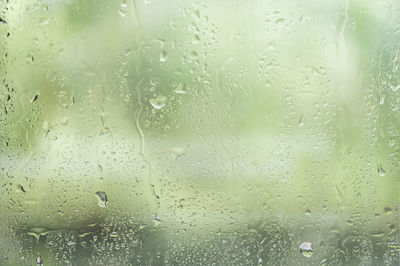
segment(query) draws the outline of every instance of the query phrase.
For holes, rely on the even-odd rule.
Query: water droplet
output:
[[[181,156],[185,154],[186,150],[185,152],[185,148],[179,147],[174,147],[172,148],[171,149],[171,150],[174,154],[175,155],[175,159],[177,159]]]
[[[160,54],[160,62],[166,62],[168,57],[168,55],[166,51],[162,50]]]
[[[18,184],[17,187],[17,191],[19,191],[17,192],[22,191],[24,194],[26,191],[22,185]]]
[[[305,212],[306,215],[311,215],[311,210],[310,209],[306,209]]]
[[[45,121],[47,120],[43,121],[42,128],[45,132],[46,131],[51,128],[49,121]]]
[[[308,242],[304,242],[299,246],[301,254],[305,257],[311,257],[313,254],[312,243]]]
[[[199,43],[200,41],[200,36],[196,34],[195,34],[193,38],[193,39],[192,43],[195,44]]]
[[[82,238],[86,236],[91,234],[91,232],[79,231],[78,233],[78,237]]]
[[[386,207],[385,206],[384,211],[386,215],[391,215],[393,211],[390,207]]]
[[[379,102],[382,106],[384,104],[385,100],[385,95],[379,95]]]
[[[157,226],[162,223],[162,221],[156,214],[153,218],[153,222],[155,226]]]
[[[116,238],[117,236],[118,238],[118,233],[114,231],[115,232],[110,233],[110,237]]]
[[[396,144],[396,140],[394,139],[390,139],[389,142],[389,146],[392,147]]]
[[[275,22],[276,25],[280,26],[280,27],[284,25],[285,21],[285,19],[283,18],[278,18]]]
[[[377,170],[379,175],[381,176],[385,176],[386,172],[382,166],[380,166],[382,165],[378,166]]]
[[[327,265],[327,259],[323,259],[320,263],[321,266],[323,266]]]
[[[164,107],[166,105],[167,97],[163,95],[160,95],[155,98],[150,99],[149,101],[152,106],[156,109],[160,109]]]
[[[27,230],[27,234],[35,237],[38,242],[40,237],[40,236],[48,234],[50,232],[48,228],[42,227],[32,227],[28,229]]]
[[[175,89],[174,92],[178,94],[186,94],[187,90],[186,92],[187,87],[186,89],[186,84],[184,83],[179,83]]]
[[[200,19],[200,10],[198,9],[194,11],[193,12],[193,18],[198,19],[196,20]]]
[[[191,59],[193,60],[197,58],[198,56],[198,54],[194,51],[193,50],[190,54]]]
[[[98,204],[99,206],[105,208],[108,203],[108,201],[107,196],[105,192],[99,192],[101,191],[95,193],[95,194],[98,200]]]
[[[61,120],[60,124],[66,126],[64,125],[68,125],[69,119],[69,117],[65,117],[65,118]]]
[[[39,96],[40,95],[36,94],[35,95],[31,101],[31,103],[35,102],[38,98]]]
[[[43,265],[43,260],[39,254],[36,260],[36,264],[41,265]]]
[[[120,7],[119,13],[122,17],[126,17],[128,13],[127,8],[127,0],[122,0]]]
[[[305,120],[305,118],[303,114],[302,113],[299,119],[298,123],[300,127],[304,126]]]

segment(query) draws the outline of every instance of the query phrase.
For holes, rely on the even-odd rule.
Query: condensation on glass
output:
[[[0,0],[0,265],[378,265],[399,265],[400,99],[400,1],[391,0],[267,1],[168,1],[140,0],[90,1],[68,0],[20,1]]]

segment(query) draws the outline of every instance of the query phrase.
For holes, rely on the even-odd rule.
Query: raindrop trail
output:
[[[131,10],[133,15],[134,15],[133,17],[134,21],[137,25],[140,30],[142,27],[142,25],[138,10],[136,0],[132,0]]]
[[[218,122],[220,125],[219,131],[220,129],[219,136],[221,145],[225,152],[228,159],[229,158],[232,177],[234,178],[236,177],[234,159],[232,152],[225,144],[224,139],[224,124],[223,113],[221,109],[218,113]],[[223,65],[223,66],[216,70],[215,75],[216,83],[215,81],[216,86],[216,90],[218,94],[219,101],[220,105],[223,101],[221,75],[220,71],[225,69],[225,65]]]
[[[145,142],[143,130],[141,128],[139,121],[140,116],[143,110],[143,104],[141,100],[140,86],[143,81],[143,77],[142,77],[137,84],[136,87],[138,103],[139,108],[136,114],[136,123],[135,123],[138,134],[139,132],[140,140],[140,152],[139,152],[142,157],[144,162],[148,167],[148,186],[151,193],[152,194],[157,206],[155,211],[157,215],[158,214],[159,206],[160,208],[159,196],[155,193],[154,189],[154,185],[152,183],[152,166],[150,162],[147,158],[145,154]]]

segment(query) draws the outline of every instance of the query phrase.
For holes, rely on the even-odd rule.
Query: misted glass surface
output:
[[[400,0],[267,1],[263,0],[188,1],[120,0],[113,1],[49,0],[2,0],[0,6],[0,265],[399,265],[400,243],[399,229],[400,131]]]

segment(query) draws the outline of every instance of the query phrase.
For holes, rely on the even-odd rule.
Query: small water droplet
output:
[[[302,113],[299,119],[298,124],[300,127],[303,127],[305,122],[305,118],[303,114]]]
[[[160,54],[160,62],[166,62],[168,57],[168,55],[166,51],[164,50],[162,50]]]
[[[40,95],[36,94],[35,95],[31,101],[31,103],[35,102],[38,98],[39,96]]]
[[[305,212],[306,215],[311,215],[311,210],[310,209],[306,209]]]
[[[153,218],[153,222],[155,226],[157,226],[162,223],[162,221],[156,214]]]
[[[268,47],[269,50],[276,50],[276,41],[274,40],[270,42],[269,42],[267,47]]]
[[[43,260],[41,256],[39,254],[36,260],[36,264],[41,265],[43,265]]]
[[[26,191],[22,185],[18,184],[17,187],[17,191],[19,191],[17,192],[22,191],[24,194]]]
[[[381,165],[377,167],[378,174],[381,176],[385,176],[386,172],[382,166]]]
[[[149,102],[155,109],[160,109],[164,107],[166,105],[167,97],[163,95],[160,95],[155,98],[150,99]]]
[[[200,41],[200,36],[196,34],[195,34],[193,38],[193,39],[192,43],[195,44],[199,43]]]
[[[193,60],[197,58],[198,56],[198,54],[194,51],[193,50],[190,54],[191,59]]]
[[[110,237],[116,238],[117,236],[118,238],[118,233],[114,231],[115,232],[110,233]]]
[[[383,105],[385,101],[385,95],[379,95],[379,104]]]
[[[107,193],[103,192],[100,191],[95,193],[96,197],[98,200],[98,204],[99,206],[105,208],[108,203],[108,199],[106,194]]]
[[[199,20],[200,18],[200,10],[198,9],[194,11],[193,12],[193,17],[194,19]]]
[[[69,119],[69,117],[65,117],[65,118],[61,120],[60,124],[66,126],[64,125],[68,125]]]
[[[172,148],[171,149],[171,150],[174,154],[175,155],[175,159],[177,159],[181,156],[185,154],[186,150],[185,152],[185,148],[179,147],[174,147]]]
[[[301,254],[305,257],[311,257],[313,254],[312,243],[308,242],[304,242],[299,246]]]
[[[327,259],[323,259],[320,263],[321,266],[323,266],[327,265]]]
[[[275,22],[276,25],[280,26],[280,27],[284,25],[285,21],[285,19],[283,18],[278,18]]]

